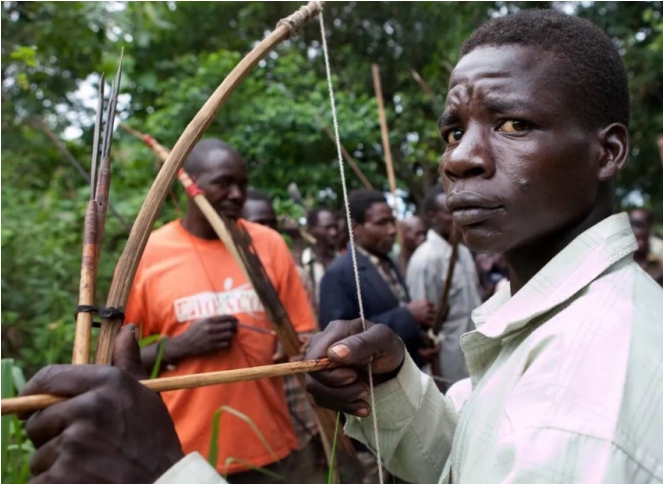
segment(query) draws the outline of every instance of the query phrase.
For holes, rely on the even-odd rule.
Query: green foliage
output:
[[[2,354],[17,359],[29,375],[45,364],[70,360],[80,267],[82,223],[88,194],[85,182],[33,121],[41,117],[66,143],[68,149],[83,166],[89,166],[94,92],[98,87],[98,73],[113,73],[122,46],[125,50],[119,117],[171,147],[195,113],[242,56],[272,27],[301,4],[294,2],[3,2],[2,7],[2,222]],[[547,2],[331,2],[324,6],[342,141],[375,187],[387,188],[370,64],[379,63],[398,185],[415,205],[437,177],[437,162],[442,149],[436,127],[451,68],[457,60],[459,43],[482,21],[518,8],[549,6]],[[294,40],[287,41],[254,69],[220,111],[205,136],[221,137],[237,147],[250,166],[250,183],[276,196],[278,213],[299,219],[304,213],[287,193],[287,185],[295,181],[305,199],[339,208],[336,149],[316,117],[331,125],[318,28],[312,23]],[[656,139],[663,131],[663,21],[660,2],[574,3],[577,13],[599,23],[622,49],[631,80],[633,153],[618,185],[621,202],[632,200],[635,192],[663,218],[663,180]],[[113,147],[111,202],[125,220],[133,220],[156,173],[153,155],[138,140],[116,132]],[[114,269],[129,229],[109,212],[99,274],[97,304],[103,304]],[[433,101],[411,77],[416,69],[436,95]],[[156,225],[178,216],[173,207],[167,202]],[[359,180],[348,170],[350,188],[360,188]],[[179,186],[173,187],[182,204],[186,199]]]
[[[2,466],[0,476],[3,482],[9,484],[23,484],[28,481],[29,473],[29,461],[34,451],[34,447],[27,437],[17,416],[13,415],[1,416],[1,438],[0,449]],[[25,383],[21,368],[16,366],[13,359],[1,359],[1,398],[10,398],[16,396],[16,390],[20,390]]]

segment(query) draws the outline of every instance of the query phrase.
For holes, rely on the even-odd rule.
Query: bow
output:
[[[177,178],[199,208],[215,232],[255,290],[272,323],[277,336],[287,356],[291,358],[298,356],[300,352],[300,343],[291,321],[280,300],[277,293],[252,245],[249,234],[244,230],[218,213],[210,204],[204,194],[184,170],[180,168]],[[336,416],[334,412],[315,405],[312,396],[307,394],[315,414],[327,460],[333,466],[331,447],[336,429]],[[337,444],[341,455],[342,464],[354,474],[354,478],[360,479],[363,471],[349,439],[343,434],[337,436]],[[120,127],[143,141],[164,163],[168,158],[170,151],[151,137],[121,123]],[[304,385],[304,374],[299,374],[300,385]]]
[[[116,267],[115,275],[111,284],[106,305],[110,308],[123,308],[126,304],[139,262],[159,211],[165,199],[168,188],[172,183],[188,155],[209,125],[221,107],[254,66],[261,60],[277,45],[290,37],[309,20],[320,12],[322,2],[311,1],[288,17],[280,21],[277,28],[244,57],[217,88],[188,125],[176,143],[150,189],[133,226],[126,245]],[[103,319],[96,350],[95,363],[100,364],[111,364],[113,344],[123,322],[122,317],[115,316]]]
[[[447,318],[449,311],[449,297],[457,259],[458,257],[458,249],[460,238],[460,230],[453,224],[450,240],[452,249],[441,295],[439,300],[438,307],[434,323],[427,333],[428,338],[437,346],[443,344],[445,335],[441,334],[442,327]],[[438,386],[442,391],[446,390],[446,384],[450,382],[442,377],[442,370],[440,362],[439,355],[435,355],[431,363],[431,371]]]
[[[136,271],[157,215],[165,199],[167,191],[181,168],[186,157],[205,131],[220,108],[253,67],[269,53],[278,44],[289,38],[308,21],[320,13],[323,2],[312,1],[278,23],[277,28],[245,56],[217,88],[186,128],[173,149],[167,156],[164,164],[153,183],[134,223],[126,245],[118,262],[107,300],[107,307],[102,315],[102,324],[96,351],[95,364],[111,364],[114,340],[123,322],[122,307],[126,304]],[[109,150],[112,131],[110,124],[104,135],[102,155]],[[90,248],[84,253],[94,255],[90,261],[96,262],[96,249]],[[90,210],[89,220],[93,219],[96,226],[98,213],[95,206],[95,217]],[[97,154],[99,134],[97,130],[93,152]],[[97,235],[93,238],[88,238],[91,246],[97,241]],[[96,183],[96,171],[90,177],[92,183]],[[93,166],[96,166],[97,157],[93,155]],[[114,119],[114,109],[108,119]]]

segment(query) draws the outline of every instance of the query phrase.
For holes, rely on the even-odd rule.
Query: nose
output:
[[[441,159],[440,166],[440,173],[450,181],[475,177],[491,178],[495,172],[495,167],[490,144],[490,132],[482,130],[478,126],[473,128],[469,126],[456,146],[444,153]]]
[[[395,223],[389,223],[387,226],[387,234],[390,236],[394,236],[396,233],[396,227]]]
[[[227,199],[231,200],[235,200],[238,201],[243,200],[244,196],[244,193],[241,187],[237,184],[232,184],[229,188],[228,195]]]

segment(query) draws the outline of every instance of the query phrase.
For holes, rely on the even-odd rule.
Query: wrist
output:
[[[403,354],[401,360],[400,364],[393,370],[385,373],[377,374],[373,374],[374,385],[379,385],[395,378],[398,374],[402,368],[405,361],[405,354]]]
[[[180,361],[182,359],[187,356],[186,353],[186,345],[183,340],[183,335],[181,335],[176,337],[167,339],[161,343],[166,345],[164,351],[163,356],[163,360],[167,365],[171,366],[176,366]]]

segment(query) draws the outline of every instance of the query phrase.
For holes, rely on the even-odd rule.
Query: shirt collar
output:
[[[426,241],[430,241],[432,243],[443,246],[446,248],[451,248],[451,246],[447,240],[432,229],[428,229]]]
[[[302,264],[307,265],[312,262],[316,261],[316,257],[314,252],[311,247],[306,247],[302,252],[301,258],[302,262]]]
[[[357,252],[361,254],[368,259],[373,265],[377,266],[380,264],[381,260],[379,257],[369,252],[358,245],[355,245]],[[348,248],[349,252],[352,248]]]
[[[505,287],[472,313],[478,332],[490,338],[501,338],[524,327],[528,322],[540,315],[569,300],[615,263],[636,251],[637,245],[626,213],[620,213],[609,217],[582,233],[550,261],[514,296],[510,297],[510,286]]]

